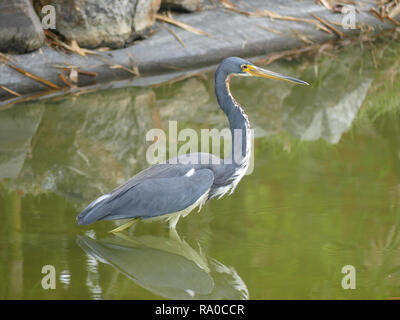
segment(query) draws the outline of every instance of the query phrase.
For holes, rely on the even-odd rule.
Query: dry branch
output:
[[[0,55],[0,62],[1,60],[4,64],[18,72],[32,79],[42,83],[54,89],[59,89],[61,88],[57,85],[45,79],[31,73],[9,62],[9,60],[5,55],[1,54]]]
[[[336,28],[330,24],[325,20],[319,17],[314,14],[311,13],[311,17],[312,16],[316,19],[321,23],[331,30],[341,38],[345,37],[344,36],[344,34]]]
[[[170,17],[164,16],[165,15],[156,14],[156,19],[174,25],[192,33],[206,36],[211,37],[211,35],[194,27],[193,27],[182,22],[176,20]]]

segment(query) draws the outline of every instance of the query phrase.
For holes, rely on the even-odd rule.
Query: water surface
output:
[[[115,187],[147,166],[146,152],[152,141],[146,141],[146,133],[154,127],[168,131],[169,120],[176,120],[180,129],[225,128],[228,124],[214,97],[212,73],[174,83],[150,87],[113,89],[22,104],[0,112],[0,277],[0,298],[45,299],[379,299],[400,298],[400,150],[399,45],[385,40],[362,48],[355,46],[327,55],[270,65],[270,69],[300,78],[313,84],[308,88],[259,79],[237,78],[232,79],[232,92],[245,109],[255,131],[254,170],[243,178],[233,195],[209,202],[200,213],[194,212],[178,223],[177,232],[170,235],[166,224],[139,224],[134,231],[115,236],[108,233],[116,225],[110,220],[83,227],[76,225],[75,216],[92,200]],[[43,265],[54,265],[57,279],[55,290],[44,290],[41,285]],[[353,265],[356,271],[356,290],[344,290],[341,285],[344,265]]]

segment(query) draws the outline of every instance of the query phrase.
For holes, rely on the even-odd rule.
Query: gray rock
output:
[[[23,53],[35,50],[41,47],[44,41],[44,36],[40,22],[31,5],[28,0],[15,0],[11,1],[0,1],[0,51],[5,52],[10,52]]]
[[[73,102],[69,99],[56,101],[45,105],[32,102],[3,111],[0,116],[0,179],[5,177],[16,178],[8,186],[18,185],[27,193],[54,191],[65,196],[89,200],[122,183],[139,171],[147,167],[146,150],[153,142],[144,143],[148,131],[155,126],[152,119],[153,107],[155,100],[152,90],[128,88],[78,96]],[[25,160],[30,153],[33,161]],[[40,131],[36,130],[40,122]],[[31,139],[37,142],[31,143]]]
[[[136,34],[141,35],[145,34],[154,23],[155,21],[155,15],[160,8],[161,0],[138,0],[136,5],[135,10],[132,27]]]
[[[159,102],[160,116],[168,122],[168,120],[173,119],[177,121],[186,121],[190,119],[197,111],[201,107],[206,104],[209,99],[209,95],[204,85],[200,80],[193,78],[185,82],[177,91],[172,98],[167,100],[163,100]],[[168,123],[164,123],[165,127],[168,127]],[[186,112],[182,112],[183,109]]]
[[[318,79],[310,67],[301,77],[308,80],[314,78],[313,82],[316,89],[313,90],[302,91],[297,87],[293,87],[289,95],[286,96],[281,106],[282,114],[282,128],[294,136],[304,141],[314,141],[321,138],[331,144],[335,144],[339,142],[343,134],[349,130],[363,102],[372,82],[372,65],[367,53],[363,52],[360,48],[350,48],[346,51],[341,53],[341,64],[337,64],[330,59],[327,59],[318,65]]]
[[[167,27],[182,39],[185,47],[167,30],[161,29],[146,40],[138,42],[129,47],[98,55],[82,56],[75,54],[66,55],[49,47],[43,46],[43,54],[33,53],[22,55],[12,55],[12,59],[26,70],[62,86],[57,70],[54,66],[66,63],[77,66],[83,70],[97,72],[96,83],[108,86],[118,86],[113,80],[127,79],[124,85],[147,85],[184,75],[188,71],[197,70],[217,64],[223,59],[229,56],[254,57],[301,47],[305,44],[294,33],[304,34],[317,43],[332,39],[336,36],[319,30],[309,23],[278,20],[272,20],[267,17],[250,17],[219,7],[214,9],[187,14],[175,15],[175,19],[208,33],[211,37],[195,34],[171,25]],[[303,0],[299,6],[287,6],[287,0],[278,0],[271,2],[263,0],[251,0],[252,6],[260,10],[270,10],[284,16],[290,16],[309,19],[312,12],[323,19],[340,23],[343,16],[331,12],[324,7],[316,4],[313,0]],[[0,83],[10,89],[22,94],[43,90],[43,84],[26,77],[12,69],[0,66]],[[394,28],[390,20],[383,23],[369,12],[370,5],[368,0],[359,1],[366,6],[358,6],[357,22],[370,27],[377,32]],[[132,79],[132,73],[122,69],[115,69],[109,67],[118,64],[132,69],[132,57],[142,76]],[[92,77],[80,77],[80,85],[90,85],[93,81]],[[361,30],[339,29],[347,35],[360,35]],[[6,95],[0,91],[0,99]],[[280,32],[267,31],[271,29]],[[244,5],[245,1],[239,2]]]
[[[104,46],[115,48],[123,47],[125,43],[141,35],[146,32],[148,28],[152,26],[155,20],[155,14],[158,10],[160,6],[160,0],[50,0],[35,0],[35,5],[38,12],[40,12],[43,6],[49,4],[54,5],[56,12],[56,26],[57,32],[64,36],[68,40],[76,40],[81,47],[94,48]]]
[[[0,117],[0,179],[5,178],[17,178],[21,171],[26,158],[31,151],[31,141],[36,132],[41,121],[44,110],[44,105],[33,103],[27,108],[20,106],[3,111]]]
[[[199,9],[203,3],[203,0],[162,0],[162,8],[175,10],[188,11],[195,11]]]
[[[80,46],[91,48],[102,46],[108,46],[113,48],[122,47],[129,38],[131,34],[132,18],[136,1],[127,0],[113,1],[81,0],[56,0],[52,1],[42,0],[37,0],[38,5],[40,11],[42,6],[49,4],[54,5],[56,12],[56,30],[68,40],[76,40]]]

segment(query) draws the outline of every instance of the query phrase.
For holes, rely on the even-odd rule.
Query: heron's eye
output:
[[[246,65],[242,65],[242,69],[243,71],[247,71],[248,70],[248,66]]]

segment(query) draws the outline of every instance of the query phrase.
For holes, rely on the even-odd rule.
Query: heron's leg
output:
[[[179,234],[177,233],[176,228],[170,228],[169,231],[169,239],[175,241],[179,243],[183,242],[182,241],[180,238]]]
[[[139,218],[134,218],[130,220],[124,224],[108,232],[112,233],[115,233],[120,232],[130,227],[138,221],[139,221]]]
[[[173,216],[169,219],[169,228],[171,229],[175,229],[176,227],[176,225],[180,217],[180,214],[177,214]]]

